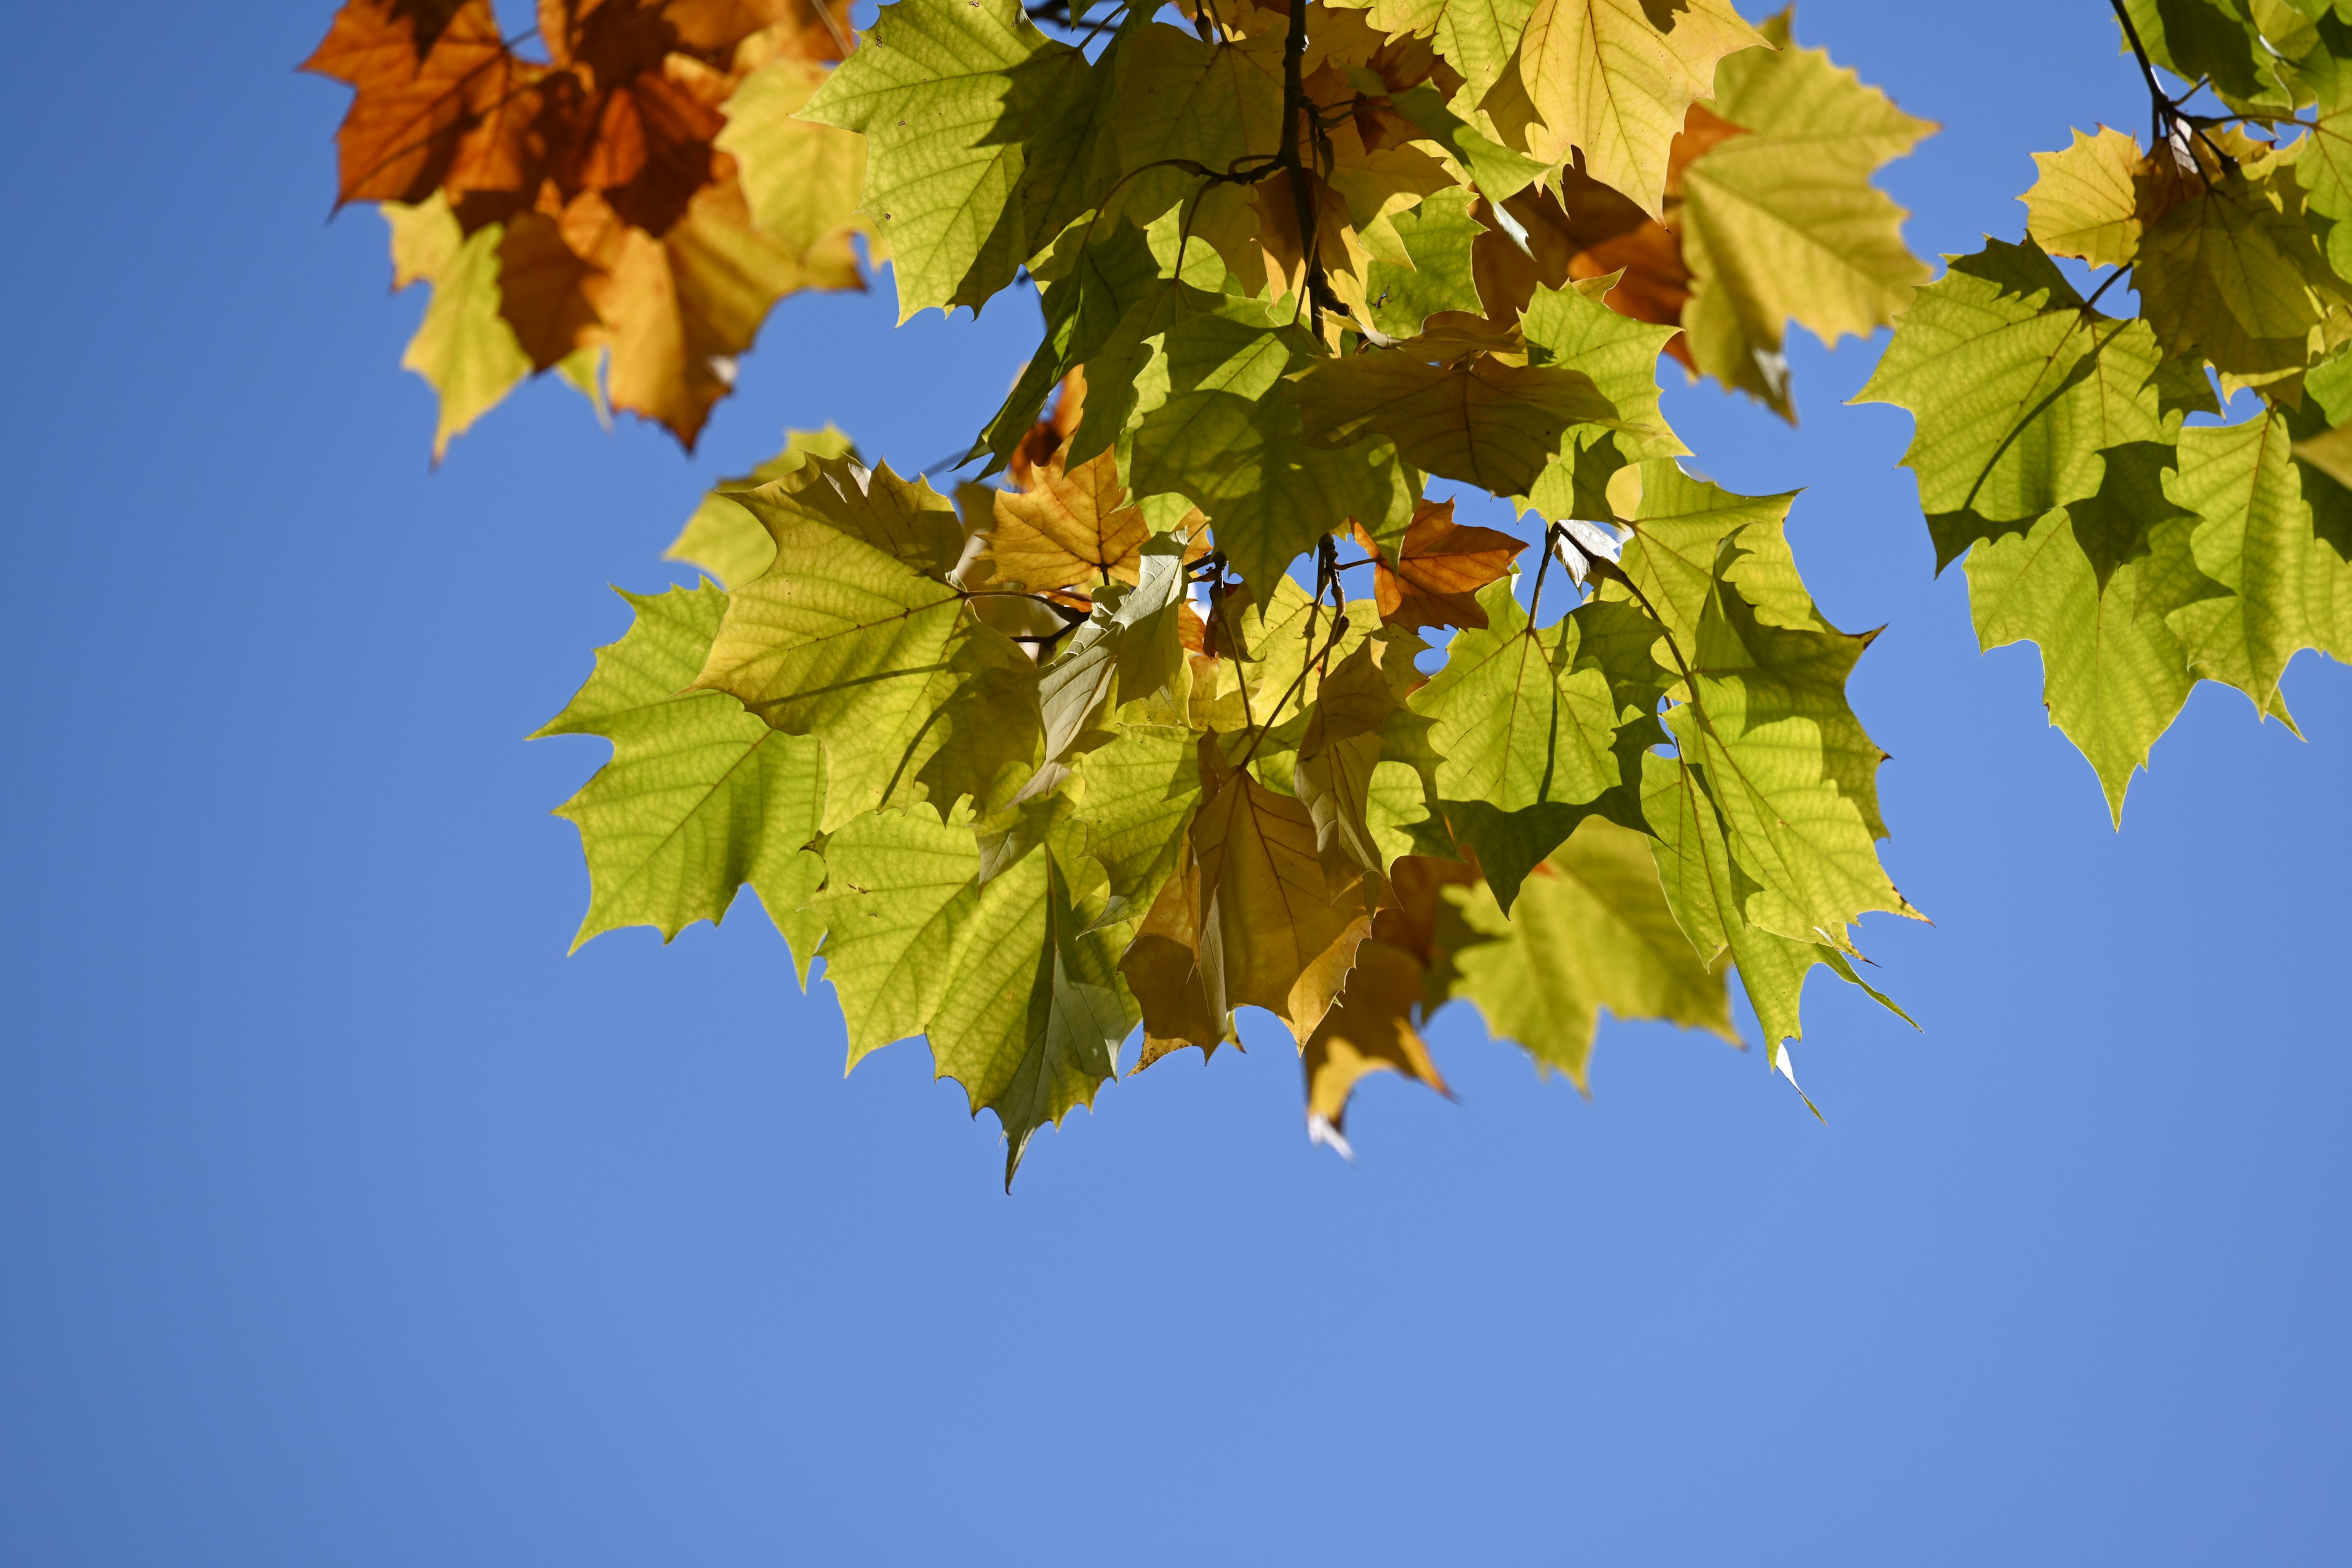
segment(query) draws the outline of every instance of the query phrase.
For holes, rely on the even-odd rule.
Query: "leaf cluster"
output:
[[[1861,984],[1852,928],[1865,912],[1916,915],[1880,866],[1875,748],[1845,699],[1846,678],[1870,639],[1835,628],[1805,591],[1784,531],[1791,496],[1742,497],[1690,473],[1658,403],[1662,354],[1790,413],[1781,341],[1792,319],[1829,339],[1888,322],[1924,277],[1871,173],[1928,130],[1773,22],[1753,28],[1719,0],[1261,5],[1244,0],[1030,16],[1013,0],[897,0],[798,106],[794,124],[849,139],[863,163],[857,219],[888,253],[902,312],[984,305],[1026,277],[1044,308],[1038,350],[970,450],[980,476],[942,493],[819,432],[709,497],[672,551],[718,581],[632,601],[637,620],[548,731],[604,734],[614,757],[572,803],[595,888],[582,939],[615,925],[718,920],[744,882],[841,998],[851,1058],[915,1035],[1007,1136],[1007,1183],[1035,1131],[1091,1102],[1139,1029],[1133,1067],[1238,1043],[1238,1009],[1271,1013],[1299,1048],[1309,1133],[1340,1147],[1354,1085],[1383,1069],[1444,1089],[1424,1031],[1452,999],[1582,1088],[1599,1014],[1665,1019],[1735,1039],[1726,978],[1737,967],[1780,1069],[1813,965]],[[1513,503],[1517,532],[1456,521],[1457,500],[1477,490]]]
[[[2352,15],[2320,0],[2116,0],[2119,33],[2150,94],[2150,141],[2105,126],[2036,160],[2024,237],[1958,258],[1901,318],[1881,364],[1858,400],[1895,403],[1916,416],[1909,452],[1940,568],[1964,556],[1976,626],[1985,647],[2028,639],[2041,646],[2049,717],[2090,759],[2118,824],[2127,786],[2200,679],[2230,685],[2292,728],[2279,680],[2298,650],[2352,655]],[[2053,257],[2114,270],[2085,296]],[[2128,276],[2137,315],[2098,306]]]

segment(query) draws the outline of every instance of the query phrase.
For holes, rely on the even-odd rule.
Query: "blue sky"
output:
[[[529,388],[428,470],[431,395],[396,364],[422,295],[387,300],[383,225],[364,209],[326,221],[341,89],[290,72],[327,22],[326,4],[25,8],[16,16],[4,442],[16,593],[0,626],[9,731],[0,870],[0,1558],[38,1565],[920,1563],[2334,1563],[2352,1530],[2345,915],[2352,680],[2308,655],[2286,680],[2308,743],[2203,689],[2110,831],[2091,770],[2043,721],[2033,652],[1976,653],[1958,574],[1936,582],[1894,409],[1843,407],[1876,349],[1796,347],[1797,432],[1706,387],[1671,394],[1669,413],[1715,478],[1750,493],[1803,486],[1790,535],[1831,616],[1887,630],[1860,665],[1853,700],[1883,745],[1888,866],[1934,928],[1876,920],[1860,933],[1922,1035],[1822,977],[1797,1059],[1823,1125],[1750,1054],[1664,1028],[1604,1024],[1589,1104],[1451,1013],[1433,1041],[1460,1103],[1376,1079],[1350,1116],[1354,1167],[1303,1139],[1295,1063],[1283,1043],[1159,1066],[1036,1142],[1008,1200],[992,1130],[905,1044],[842,1078],[839,1016],[824,987],[805,1000],[755,909],[664,947],[641,930],[563,955],[586,895],[573,830],[547,815],[598,762],[594,742],[524,742],[627,622],[605,584],[659,585],[658,552],[705,484],[829,418],[906,469],[956,448],[1034,341],[1027,302],[893,331],[890,294],[786,301],[692,460],[642,426],[604,434],[568,392]],[[2104,5],[1807,4],[1799,30],[1946,129],[1888,175],[1922,254],[2018,234],[2030,152],[2147,112]]]

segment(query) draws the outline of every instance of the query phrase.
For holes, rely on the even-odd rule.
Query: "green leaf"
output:
[[[938,1074],[963,1084],[974,1116],[984,1108],[996,1113],[1007,1142],[1005,1179],[1008,1189],[1034,1131],[1091,1102],[1101,1082],[1117,1075],[1117,1050],[1140,1016],[1117,970],[1126,931],[1089,930],[1075,906],[1068,879],[1049,847],[989,881],[960,931],[950,973],[928,1030]]]
[[[810,458],[856,458],[854,442],[830,423],[820,431],[788,430],[785,447],[747,475],[721,479],[704,498],[662,558],[687,562],[708,574],[724,586],[746,584],[762,574],[774,559],[774,545],[765,528],[730,492],[754,489],[798,471]]]
[[[2235,107],[2290,111],[2294,100],[2278,80],[2271,54],[2242,0],[2124,0],[2138,37],[2153,61],[2187,83],[2208,79],[2218,96]]]
[[[1045,731],[1044,763],[1024,795],[1055,786],[1065,774],[1064,764],[1085,732],[1097,727],[1109,710],[1124,703],[1159,698],[1181,710],[1191,689],[1179,618],[1190,615],[1182,538],[1160,534],[1145,545],[1140,559],[1140,582],[1131,591],[1099,590],[1093,616],[1040,673],[1038,689]]]
[[[1002,407],[982,432],[974,448],[993,454],[982,478],[1001,471],[1039,416],[1048,396],[1072,368],[1092,357],[1105,344],[1129,310],[1146,296],[1159,278],[1159,264],[1142,233],[1122,219],[1090,239],[1088,231],[1075,229],[1065,235],[1038,272],[1046,333]],[[1074,453],[1066,466],[1076,468],[1081,458]]]
[[[1697,643],[1700,623],[1714,594],[1726,545],[1753,530],[1776,540],[1796,492],[1759,497],[1740,496],[1689,474],[1672,459],[1650,459],[1629,470],[1612,487],[1613,510],[1626,519],[1633,536],[1622,548],[1622,573],[1642,595],[1646,607],[1686,658]]]
[[[2134,770],[2146,765],[2150,747],[2178,714],[2194,683],[2183,646],[2158,613],[2140,613],[2150,529],[2186,515],[2163,495],[2163,481],[2175,457],[2171,448],[2142,444],[2110,450],[2105,484],[2097,496],[2044,515],[2027,533],[1979,543],[1966,560],[1972,613],[1983,648],[2028,640],[2040,644],[2044,671],[2044,703],[2051,719],[2094,764],[2116,824]]]
[[[978,850],[969,825],[943,823],[929,804],[902,811],[874,812],[854,818],[828,837],[822,854],[828,872],[825,892],[811,905],[827,929],[820,953],[844,1014],[848,1037],[848,1068],[879,1047],[924,1033],[947,993],[957,941],[977,906]]]
[[[1882,92],[1832,64],[1824,50],[1801,48],[1782,37],[1777,49],[1749,49],[1727,58],[1717,72],[1714,110],[1749,132],[1716,142],[1685,169],[1678,232],[1694,282],[1682,321],[1698,369],[1755,395],[1792,419],[1782,341],[1784,323],[1792,318],[1832,347],[1846,332],[1864,337],[1901,315],[1930,271],[1901,240],[1904,210],[1869,183],[1875,168],[1907,153],[1936,127],[1900,111]]]
[[[1651,754],[1644,758],[1644,806],[1652,835],[1650,847],[1664,892],[1676,921],[1709,967],[1727,950],[1737,966],[1765,1037],[1770,1065],[1794,1080],[1782,1043],[1801,1037],[1800,1008],[1803,981],[1814,964],[1826,965],[1908,1022],[1896,1004],[1862,982],[1843,950],[1830,942],[1790,940],[1747,922],[1745,905],[1757,885],[1732,862],[1723,819],[1703,769],[1680,760]]]
[[[1182,314],[1158,337],[1150,364],[1139,378],[1128,483],[1136,496],[1181,495],[1208,516],[1215,543],[1263,602],[1293,560],[1320,537],[1360,520],[1370,526],[1412,510],[1412,489],[1393,454],[1380,443],[1364,440],[1337,450],[1308,443],[1288,374],[1307,353],[1298,329],[1276,325],[1263,304],[1238,300],[1204,312]]]
[[[2329,266],[2339,279],[2352,279],[2352,29],[2332,16],[2319,24],[2323,47],[2295,66],[2298,77],[2316,97],[2308,115],[2313,131],[2295,161],[2295,175],[2305,191],[2309,212],[2325,220],[2323,243]]]
[[[1361,4],[1374,27],[1388,34],[1410,34],[1430,37],[1435,49],[1466,81],[1460,98],[1474,105],[1483,100],[1510,67],[1537,0],[1338,0],[1340,5]],[[1489,192],[1499,199],[1510,192]]]
[[[1687,449],[1660,415],[1656,362],[1678,329],[1641,321],[1609,308],[1602,300],[1622,274],[1612,273],[1559,289],[1537,285],[1520,320],[1533,365],[1567,364],[1586,374],[1631,429],[1588,426],[1571,434],[1560,456],[1549,463],[1527,493],[1528,506],[1546,519],[1600,519],[1614,516],[1606,495],[1609,480],[1626,465],[1644,458],[1682,455]]]
[[[2260,712],[2287,717],[2277,686],[2287,662],[2302,648],[2322,648],[2342,658],[2352,654],[2352,641],[2337,613],[2352,590],[2344,559],[2315,533],[2313,510],[2304,496],[2303,468],[2294,460],[2287,415],[2272,409],[2260,417],[2233,426],[2198,427],[2181,433],[2178,478],[2167,489],[2171,500],[2200,517],[2186,542],[2194,568],[2221,591],[2189,600],[2178,591],[2166,595],[2166,623],[2187,645],[2189,666],[2198,675],[2233,686],[2249,696]]]
[[[1194,731],[1169,726],[1124,724],[1108,743],[1081,756],[1075,768],[1081,796],[1076,817],[1086,830],[1086,849],[1108,873],[1110,899],[1101,918],[1105,922],[1139,920],[1152,905],[1184,856],[1187,832],[1203,795]]]
[[[727,122],[713,142],[719,150],[732,154],[753,225],[803,257],[822,241],[858,224],[858,208],[866,180],[866,145],[864,137],[796,116],[832,73],[824,64],[788,53],[747,75],[723,105]]]
[[[2144,233],[2132,279],[2143,312],[2168,357],[2202,357],[2222,374],[2252,385],[2300,373],[2326,351],[2322,321],[2343,307],[2347,297],[2301,217],[2302,199],[2290,159],[2272,157],[2245,163],[2236,172],[2203,183]]]
[[[433,457],[437,464],[451,440],[505,396],[531,369],[530,361],[500,310],[499,253],[504,226],[491,223],[466,236],[440,192],[413,206],[391,201],[379,204],[391,227],[396,288],[422,279],[431,286],[431,300],[417,331],[404,352],[401,364],[428,381],[440,399]]]
[[[1891,883],[1878,860],[1874,840],[1884,834],[1872,780],[1884,754],[1869,739],[1844,698],[1844,681],[1871,637],[1770,626],[1726,583],[1712,595],[1701,618],[1686,699],[1668,710],[1664,721],[1689,763],[1704,767],[1734,866],[1758,887],[1740,904],[1745,922],[1795,940],[1844,946],[1843,929],[1867,911],[1881,910],[1919,918]]]
[[[1037,31],[1015,0],[900,0],[884,7],[856,49],[800,111],[802,119],[866,135],[867,165],[863,206],[890,247],[903,322],[926,307],[978,309],[1013,279],[1018,268],[1054,235],[1045,225],[1067,203],[1053,198],[1033,214],[1023,198],[1041,182],[1037,165],[1069,160],[1084,151],[1066,136],[1070,118],[1085,111],[1097,87],[1084,54]]]
[[[1374,258],[1368,269],[1365,307],[1375,327],[1391,337],[1406,338],[1418,334],[1430,315],[1449,310],[1480,314],[1484,308],[1473,273],[1473,247],[1477,237],[1487,230],[1470,215],[1478,196],[1470,190],[1458,188],[1434,194],[1416,206],[1389,219],[1412,261],[1410,268]]]
[[[1516,195],[1549,172],[1549,165],[1492,139],[1454,112],[1444,94],[1432,83],[1423,83],[1387,92],[1393,108],[1439,145],[1462,166],[1481,196],[1497,204]],[[1484,93],[1474,84],[1463,96],[1472,101]],[[1449,50],[1448,63],[1461,65]],[[1508,60],[1507,49],[1496,68]]]
[[[1118,64],[1116,145],[1121,174],[1129,175],[1109,208],[1143,226],[1203,190],[1199,174],[1174,166],[1150,167],[1166,160],[1181,160],[1215,174],[1246,171],[1251,155],[1270,153],[1281,138],[1284,70],[1279,34],[1234,41],[1207,41],[1165,23],[1150,22],[1132,34]]]
[[[621,640],[598,650],[594,672],[564,710],[533,735],[594,734],[612,741],[614,756],[559,812],[580,829],[592,879],[592,902],[572,944],[574,950],[601,931],[634,924],[653,925],[667,941],[697,919],[720,922],[743,882],[753,883],[790,940],[803,974],[812,934],[795,916],[809,889],[800,853],[817,835],[824,792],[824,752],[815,739],[780,734],[719,692],[679,694],[699,670],[725,609],[725,594],[708,584],[650,595],[621,595],[635,610],[635,622]]]
[[[2096,494],[2104,473],[2103,449],[2129,442],[2169,442],[2184,405],[2159,379],[2156,335],[2143,321],[2118,321],[2092,310],[2038,247],[1990,240],[1979,254],[1952,258],[1946,277],[1923,289],[1902,318],[1875,372],[1853,401],[1890,403],[1911,410],[1917,426],[1902,462],[1914,469],[1942,564],[1957,557],[1971,540],[2020,531],[1990,525],[2031,521],[2051,509]]]
[[[2095,138],[2074,130],[2073,144],[2065,152],[2032,153],[2040,177],[2021,198],[2029,208],[2028,233],[2050,255],[2080,258],[2095,267],[2128,265],[2136,258],[2145,222],[2141,186],[2147,179],[2137,139],[2123,132],[2102,126]]]
[[[1670,7],[1639,0],[1538,0],[1520,41],[1520,76],[1534,110],[1555,137],[1581,150],[1586,173],[1632,199],[1654,218],[1662,214],[1674,139],[1683,131],[1689,105],[1713,95],[1720,59],[1766,42],[1725,0],[1683,0]]]
[[[1342,447],[1371,436],[1391,437],[1403,459],[1424,471],[1472,483],[1500,496],[1523,495],[1555,455],[1569,429],[1585,424],[1633,428],[1582,371],[1558,365],[1516,365],[1482,353],[1448,363],[1433,363],[1418,341],[1312,363],[1297,384],[1307,438],[1319,447]]]
[[[938,574],[961,552],[961,530],[951,506],[924,485],[907,485],[886,468],[866,471],[843,459],[815,459],[798,472],[736,498],[762,521],[777,548],[776,561],[763,575],[734,591],[698,686],[730,693],[777,730],[824,739],[830,772],[825,831],[890,801],[932,800],[948,805],[967,794],[992,805],[1029,773],[1038,737],[1034,667],[1014,642],[972,617],[961,591]]]
[[[1588,1063],[1601,1008],[1625,1019],[1662,1019],[1706,1030],[1737,1045],[1723,974],[1702,960],[1667,905],[1647,835],[1592,816],[1584,820],[1527,881],[1507,917],[1483,886],[1452,893],[1475,931],[1492,940],[1465,948],[1456,958],[1460,976],[1452,991],[1476,1005],[1492,1035],[1521,1043],[1541,1069],[1558,1070],[1588,1090]]]

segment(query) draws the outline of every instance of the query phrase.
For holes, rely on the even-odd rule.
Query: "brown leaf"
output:
[[[457,5],[406,0],[350,0],[332,20],[329,34],[300,68],[347,82],[358,90],[337,136],[341,174],[337,205],[358,200],[422,201],[436,188],[451,185],[453,205],[457,191],[506,180],[521,182],[530,115],[539,107],[534,87],[546,69],[507,50],[488,0],[467,0]]]
[[[440,190],[466,234],[505,223],[499,247],[501,309],[535,370],[548,369],[585,345],[607,345],[611,403],[664,423],[690,448],[711,405],[731,386],[733,365],[774,299],[792,290],[865,286],[848,236],[835,235],[800,254],[751,225],[730,158],[712,145],[727,122],[721,106],[748,72],[783,55],[838,60],[850,44],[846,0],[541,0],[539,37],[549,59],[527,61],[506,46],[488,0],[348,0],[304,68],[348,82],[358,90],[340,132],[340,204],[361,199],[416,203]]]
[[[1503,575],[1525,542],[1497,531],[1453,522],[1454,500],[1422,502],[1400,544],[1394,564],[1381,556],[1367,532],[1358,524],[1358,542],[1375,557],[1375,595],[1383,626],[1405,629],[1436,626],[1485,628],[1488,619],[1474,600],[1477,591]]]
[[[1356,1085],[1371,1072],[1396,1071],[1451,1096],[1415,1026],[1412,1016],[1422,998],[1423,964],[1410,953],[1373,938],[1360,942],[1342,990],[1301,1048],[1311,1134],[1328,1141],[1343,1131],[1346,1107]]]
[[[1023,490],[1033,489],[1033,472],[1046,466],[1062,452],[1082,419],[1085,387],[1083,367],[1075,367],[1063,378],[1054,406],[1027,430],[1007,462],[1007,472],[1013,484]]]
[[[1214,736],[1202,736],[1199,756],[1207,797],[1193,819],[1183,865],[1163,890],[1119,964],[1143,1011],[1147,1037],[1166,1044],[1156,1053],[1147,1045],[1147,1061],[1189,1043],[1208,1050],[1232,1036],[1231,1014],[1238,1006],[1255,1005],[1277,1014],[1302,1037],[1319,1024],[1369,928],[1359,874],[1328,872],[1318,854],[1316,829],[1304,806],[1226,763]]]
[[[1126,491],[1118,480],[1115,454],[1105,451],[1066,474],[1058,456],[1032,473],[1033,489],[995,492],[992,525],[986,531],[995,581],[1019,584],[1037,593],[1091,586],[1109,580],[1132,584],[1139,581],[1140,548],[1151,536],[1140,509],[1125,503]],[[1181,526],[1196,536],[1185,553],[1188,561],[1200,559],[1209,549],[1201,514],[1194,510]]]

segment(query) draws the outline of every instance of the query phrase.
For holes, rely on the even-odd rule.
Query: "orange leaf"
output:
[[[1503,575],[1526,543],[1500,531],[1453,522],[1454,501],[1422,502],[1400,544],[1394,565],[1380,557],[1375,567],[1375,597],[1384,626],[1405,628],[1441,626],[1484,628],[1488,620],[1474,600],[1477,591]],[[1359,542],[1378,558],[1380,552],[1360,523],[1357,530]]]
[[[988,540],[995,580],[1039,592],[1090,586],[1108,580],[1132,584],[1139,581],[1140,548],[1151,535],[1140,509],[1125,504],[1126,491],[1118,481],[1115,454],[1106,451],[1066,474],[1058,456],[1033,473],[1034,489],[996,492]],[[1181,525],[1197,537],[1186,552],[1187,560],[1197,560],[1208,552],[1206,531],[1196,510]]]

